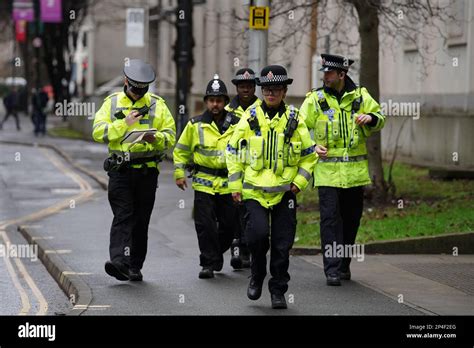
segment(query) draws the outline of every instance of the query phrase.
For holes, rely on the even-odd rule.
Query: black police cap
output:
[[[133,92],[139,94],[145,90],[149,90],[148,89],[149,84],[153,82],[156,78],[156,74],[154,70],[151,65],[147,63],[140,59],[132,59],[125,63],[123,72],[128,81]]]
[[[255,73],[252,69],[248,68],[242,68],[237,71],[235,77],[231,80],[234,85],[238,85],[239,83],[246,82],[250,82],[254,83],[256,82],[256,78]]]
[[[328,54],[321,54],[322,62],[322,68],[318,70],[322,71],[327,72],[325,71],[339,70],[348,71],[350,66],[354,63],[354,60],[344,57],[344,56]]]
[[[270,65],[264,68],[263,68],[261,72],[261,76],[256,78],[256,84],[260,86],[279,85],[288,85],[292,83],[293,79],[289,78],[286,70],[283,66],[277,65]]]

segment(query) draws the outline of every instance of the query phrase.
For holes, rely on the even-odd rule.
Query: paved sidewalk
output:
[[[474,315],[474,255],[461,255],[457,256],[445,255],[365,255],[365,259],[362,263],[354,260],[351,265],[353,280],[359,283],[386,295],[398,301],[400,300],[427,314],[448,315]],[[305,260],[322,267],[322,256],[301,256]]]

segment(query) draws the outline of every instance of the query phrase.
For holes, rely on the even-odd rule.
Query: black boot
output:
[[[199,275],[200,280],[201,279],[207,279],[214,278],[213,268],[204,267],[203,268],[200,272]]]
[[[115,262],[109,261],[108,260],[105,264],[105,269],[106,273],[120,281],[125,281],[129,280],[129,270],[123,265]]]
[[[129,271],[129,275],[130,281],[141,281],[143,280],[143,276],[140,270],[138,269],[132,269],[132,267]]]
[[[257,280],[256,278],[252,277],[251,278],[247,291],[247,295],[250,300],[257,300],[261,297],[263,281]]]
[[[271,298],[272,306],[273,309],[287,309],[287,304],[284,295],[278,294],[271,294]]]
[[[328,274],[327,277],[327,285],[332,286],[340,286],[341,284],[340,278],[339,274],[335,273],[331,274]]]

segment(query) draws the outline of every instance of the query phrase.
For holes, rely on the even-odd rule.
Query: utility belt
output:
[[[139,158],[129,159],[127,157],[124,153],[124,156],[113,153],[109,157],[105,159],[103,167],[106,172],[110,172],[112,171],[117,172],[121,172],[126,170],[132,168],[133,165],[144,165],[149,162],[155,161],[156,162],[160,162],[163,160],[164,154],[156,156]]]
[[[196,164],[193,165],[194,172],[200,172],[211,175],[220,177],[227,178],[228,176],[228,170],[223,168],[221,169],[217,169],[211,168]]]
[[[341,162],[357,162],[369,159],[367,155],[359,155],[357,156],[350,156],[336,157],[332,157],[320,158],[319,157],[318,162],[330,163]]]

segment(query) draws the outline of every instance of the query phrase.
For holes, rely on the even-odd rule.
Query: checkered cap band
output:
[[[136,88],[145,88],[149,86],[149,84],[147,83],[142,83],[128,79],[129,82],[131,86],[135,87]]]
[[[323,67],[335,68],[348,70],[349,69],[349,65],[344,65],[344,63],[331,61],[326,60],[323,65]]]
[[[243,75],[245,74],[240,74],[235,76],[235,80],[244,80],[242,81],[249,80],[254,80],[255,78],[255,74],[249,74]]]
[[[277,82],[285,82],[288,80],[288,76],[286,75],[273,75],[273,77],[271,78],[266,77],[268,76],[263,76],[259,77],[259,81],[260,83]]]

